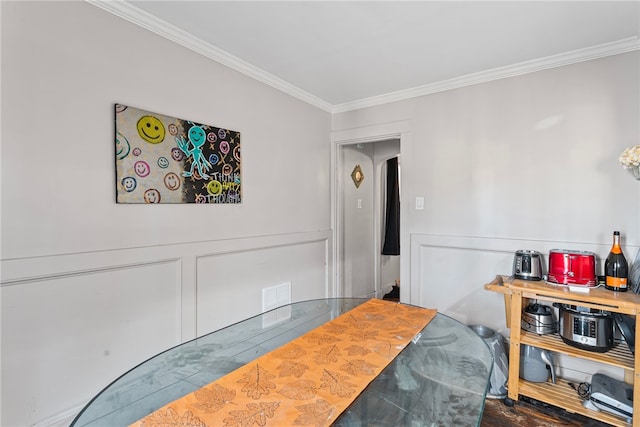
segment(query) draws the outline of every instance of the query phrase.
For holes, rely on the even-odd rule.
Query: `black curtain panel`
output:
[[[387,160],[386,164],[387,168],[386,203],[386,217],[384,238],[384,242],[382,250],[382,255],[400,255],[400,203],[399,186],[398,163],[398,157]]]

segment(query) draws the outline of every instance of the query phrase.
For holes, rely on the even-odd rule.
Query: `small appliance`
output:
[[[592,287],[596,286],[596,276],[595,272],[596,258],[595,253],[586,251],[575,251],[560,249],[552,249],[549,254],[549,258],[548,281],[552,283]]]
[[[489,387],[486,397],[500,399],[507,397],[507,390],[506,386],[508,381],[509,367],[507,352],[502,335],[494,330],[488,327],[480,325],[469,326],[476,334],[482,338],[489,348],[492,354],[494,363],[491,374]]]
[[[542,256],[538,251],[524,250],[519,250],[515,253],[513,265],[513,274],[516,279],[531,280],[541,280],[543,275],[542,270]]]
[[[552,354],[549,350],[541,349],[537,347],[521,344],[520,365],[520,370],[519,375],[522,379],[533,382],[546,382],[549,377],[549,370],[551,374],[552,383],[556,383],[555,367]]]
[[[558,322],[557,322],[552,308],[546,305],[535,303],[533,303],[524,308],[521,320],[521,329],[541,335],[555,333],[558,329]]]
[[[613,328],[614,321],[612,313],[606,311],[577,306],[554,303],[554,306],[559,307],[559,334],[564,342],[569,345],[585,350],[603,353],[609,350],[613,347],[613,337],[614,333]]]
[[[594,404],[596,408],[612,413],[616,415],[631,418],[633,415],[633,386],[599,373],[592,375],[591,388],[591,392],[589,398],[590,402]]]

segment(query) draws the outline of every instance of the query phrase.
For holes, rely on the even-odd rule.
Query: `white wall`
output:
[[[81,406],[119,375],[156,352],[261,311],[261,289],[290,281],[293,301],[330,296],[331,269],[330,180],[330,115],[84,2],[2,2],[2,105],[1,212],[2,396],[0,425],[8,426],[67,424]],[[114,137],[114,106],[116,102],[241,132],[243,197],[242,205],[119,205],[115,203]]]
[[[405,137],[401,147],[404,206],[411,207],[403,231],[410,236],[410,263],[403,264],[403,277],[410,277],[411,294],[402,286],[402,301],[435,308],[464,322],[486,325],[506,333],[502,296],[485,291],[482,287],[498,274],[511,274],[513,254],[517,249],[534,249],[545,253],[554,248],[594,250],[603,260],[610,249],[612,230],[621,230],[627,257],[631,262],[640,245],[640,183],[618,165],[618,156],[625,148],[640,143],[640,56],[638,51],[458,89],[333,116],[333,133],[371,137],[378,131],[403,123]],[[413,205],[416,196],[425,196],[425,210],[415,211]]]

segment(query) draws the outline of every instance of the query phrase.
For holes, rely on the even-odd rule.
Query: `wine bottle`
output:
[[[609,290],[622,292],[628,290],[628,263],[621,249],[620,242],[620,231],[614,231],[613,236],[613,245],[605,262],[605,288]]]

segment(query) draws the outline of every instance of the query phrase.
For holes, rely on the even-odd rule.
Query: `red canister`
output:
[[[596,258],[595,253],[586,251],[578,251],[559,249],[552,249],[549,254],[548,282],[569,285],[575,285],[592,287],[596,286],[596,277],[595,270]]]

